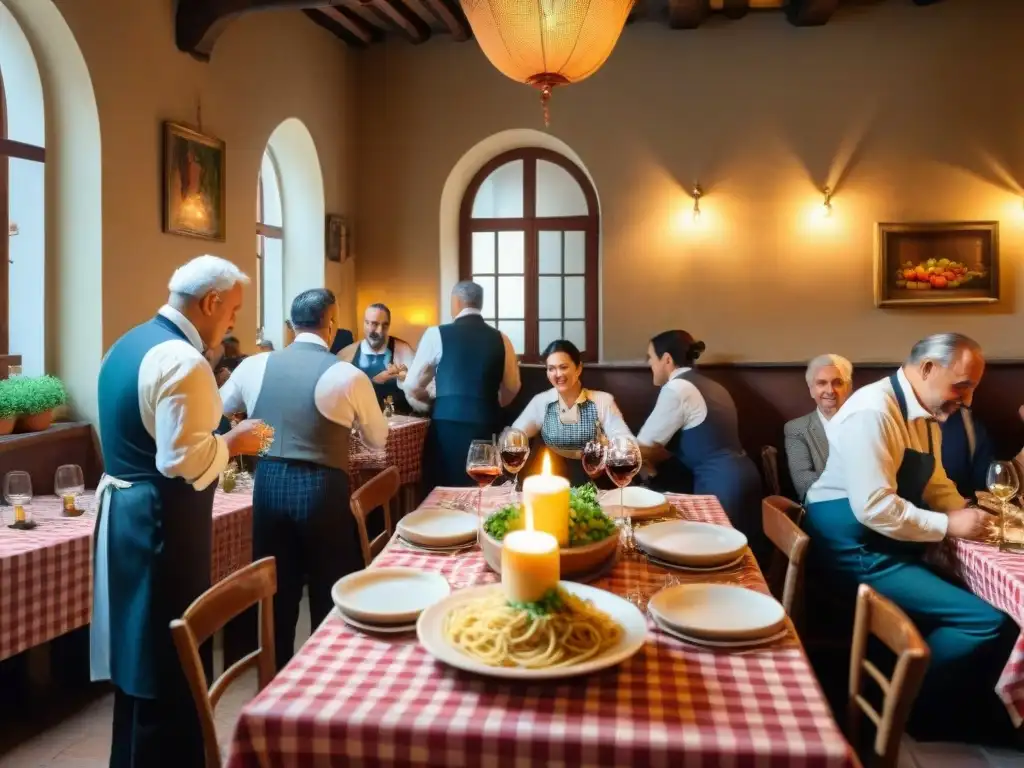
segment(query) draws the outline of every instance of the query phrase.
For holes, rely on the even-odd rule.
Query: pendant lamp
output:
[[[540,90],[545,124],[549,124],[549,102],[553,88],[578,82],[588,77],[600,68],[611,53],[622,31],[634,0],[461,0],[461,4],[474,34],[487,58],[495,68],[513,80],[530,85]]]

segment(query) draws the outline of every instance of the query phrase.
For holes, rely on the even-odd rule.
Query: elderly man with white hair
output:
[[[803,500],[812,483],[818,478],[824,469],[828,456],[828,442],[824,427],[848,398],[852,390],[853,365],[846,358],[832,354],[822,354],[812,360],[806,369],[806,379],[810,394],[816,405],[815,411],[786,423],[784,428],[787,462],[791,478],[798,498]]]
[[[180,617],[189,604],[210,586],[211,540],[213,496],[219,476],[232,456],[255,454],[270,440],[273,432],[259,421],[244,421],[223,435],[214,435],[222,414],[221,397],[203,350],[221,342],[241,306],[247,277],[232,263],[210,255],[197,257],[177,270],[169,281],[169,299],[155,317],[132,329],[114,343],[102,363],[98,380],[99,435],[106,471],[96,491],[99,511],[95,541],[94,596],[91,626],[91,664],[93,680],[110,680],[115,687],[111,767],[144,768],[203,765],[204,757],[201,729],[169,631],[170,620]]]
[[[936,334],[917,342],[903,366],[890,376],[856,391],[828,425],[829,456],[824,472],[808,491],[804,527],[811,537],[808,584],[826,585],[833,598],[853,594],[859,584],[867,584],[900,606],[915,623],[931,649],[931,662],[910,721],[911,734],[923,740],[985,741],[1010,734],[1011,725],[1007,714],[993,688],[1016,640],[1016,627],[1005,615],[934,568],[924,558],[927,545],[949,537],[978,538],[987,528],[989,516],[984,510],[968,507],[941,465],[941,435],[938,425],[963,406],[969,406],[984,372],[985,360],[978,343],[960,334]]]

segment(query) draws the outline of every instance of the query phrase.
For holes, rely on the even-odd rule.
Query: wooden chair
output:
[[[910,711],[918,693],[930,660],[930,651],[913,623],[899,607],[863,583],[858,590],[850,668],[847,713],[847,736],[855,749],[859,743],[859,728],[862,713],[877,727],[868,764],[882,768],[895,768],[898,763],[901,739]],[[887,679],[876,666],[865,658],[869,634],[878,637],[897,657],[892,679]],[[861,694],[864,671],[871,676],[881,688],[884,697],[881,715]]]
[[[799,528],[804,510],[800,505],[784,497],[776,495],[762,500],[762,521],[765,534],[777,549],[772,558],[767,579],[771,591],[781,602],[788,615],[796,621],[796,614],[801,613],[798,598],[801,594],[805,554],[811,538]]]
[[[274,557],[267,557],[242,568],[207,590],[188,607],[182,617],[171,622],[170,627],[175,646],[199,715],[203,736],[207,768],[221,768],[221,758],[214,724],[213,711],[227,687],[245,671],[255,665],[258,676],[258,690],[262,690],[275,675],[275,648],[273,628],[273,596],[276,592],[276,565]],[[198,647],[234,618],[256,603],[260,604],[259,617],[260,647],[231,666],[208,688]]]
[[[385,546],[393,533],[391,511],[391,504],[398,494],[400,476],[396,467],[390,467],[375,476],[352,494],[350,504],[352,513],[356,519],[364,562],[367,567],[371,564],[372,560]],[[370,541],[368,536],[366,520],[370,512],[381,506],[384,511],[385,530]]]
[[[768,496],[777,496],[781,495],[781,489],[778,471],[778,451],[774,446],[766,445],[761,448],[762,473],[765,486]]]

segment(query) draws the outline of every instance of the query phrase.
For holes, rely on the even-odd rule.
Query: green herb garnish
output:
[[[540,600],[533,602],[519,602],[509,601],[509,606],[517,610],[523,610],[534,620],[542,619],[561,610],[564,606],[564,602],[560,593],[557,589],[553,588],[547,591]]]
[[[510,504],[503,507],[488,517],[484,523],[484,529],[487,534],[500,541],[511,531],[523,528],[525,523],[521,504]]]
[[[570,492],[569,512],[570,520],[569,540],[570,546],[581,546],[601,541],[616,533],[616,523],[605,514],[598,501],[597,487],[589,483],[583,486],[572,488]]]

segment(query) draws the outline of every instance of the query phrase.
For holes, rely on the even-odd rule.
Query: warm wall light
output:
[[[700,201],[703,196],[703,192],[701,187],[699,184],[695,184],[692,191],[693,205],[692,217],[694,221],[699,221],[701,214],[700,205]]]
[[[832,212],[832,205],[831,201],[833,192],[830,187],[826,186],[823,191],[824,196],[823,205],[823,215],[828,218]]]

